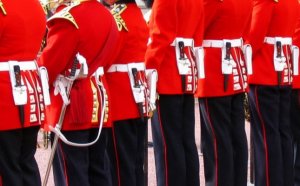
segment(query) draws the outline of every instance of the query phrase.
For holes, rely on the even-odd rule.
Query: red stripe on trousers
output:
[[[261,114],[259,105],[257,93],[257,87],[255,87],[255,98],[257,109],[258,114],[261,124],[261,126],[263,134],[263,140],[265,149],[265,153],[266,169],[266,186],[270,186],[269,179],[269,165],[268,152],[268,148],[266,138],[266,131],[264,122],[262,116],[262,114]]]

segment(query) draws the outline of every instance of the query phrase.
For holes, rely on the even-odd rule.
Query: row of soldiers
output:
[[[251,127],[254,150],[254,182],[256,186],[290,186],[300,184],[299,160],[297,149],[300,135],[299,98],[300,79],[299,74],[300,16],[300,1],[293,0],[155,0],[148,25],[144,19],[142,12],[134,0],[105,0],[106,7],[96,0],[61,1],[50,8],[54,14],[46,21],[44,12],[38,0],[17,1],[0,0],[0,145],[0,186],[41,185],[39,170],[34,158],[38,130],[42,127],[52,132],[54,158],[53,163],[54,180],[56,185],[96,185],[145,186],[145,173],[144,154],[147,120],[154,113],[152,128],[159,133],[154,139],[158,186],[200,186],[199,160],[195,139],[195,97],[199,102],[201,129],[201,147],[203,151],[206,186],[247,186],[248,150],[245,129],[244,98],[248,94],[251,117]],[[40,48],[47,26],[46,46],[39,55]]]

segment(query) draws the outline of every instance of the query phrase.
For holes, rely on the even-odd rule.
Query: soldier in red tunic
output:
[[[260,186],[288,186],[293,185],[293,158],[292,137],[290,127],[290,100],[292,85],[292,72],[293,60],[291,56],[292,37],[295,29],[299,12],[298,8],[299,4],[298,0],[253,0],[254,5],[250,30],[245,42],[251,44],[253,51],[253,74],[249,76],[250,91],[249,94],[249,100],[251,115],[251,126],[254,149],[254,169],[255,185]]]
[[[45,103],[43,98],[42,83],[40,80],[38,68],[35,61],[40,48],[43,36],[45,32],[46,26],[45,14],[38,0],[19,1],[1,0],[0,5],[0,91],[0,160],[0,185],[7,186],[17,186],[28,185],[37,186],[41,185],[40,176],[37,164],[34,155],[36,151],[37,137],[38,130],[45,119]]]
[[[165,159],[163,163],[165,168],[163,173],[166,179],[164,185],[179,186],[187,185],[192,186],[199,186],[199,160],[195,140],[195,123],[194,100],[194,93],[196,89],[196,66],[193,54],[194,46],[198,47],[202,44],[203,26],[203,7],[202,0],[155,0],[153,4],[149,25],[150,31],[150,40],[146,54],[146,68],[156,68],[158,72],[158,91],[159,95],[158,108],[159,119],[163,136],[165,149],[163,150]]]
[[[57,85],[51,91],[51,106],[47,108],[49,116],[47,121],[49,125],[56,124],[61,113],[62,104],[70,102],[66,110],[62,127],[62,132],[70,141],[81,143],[86,143],[94,140],[97,136],[99,128],[99,124],[102,120],[102,117],[109,122],[107,115],[108,108],[102,114],[102,106],[104,102],[102,99],[103,94],[100,90],[100,79],[105,85],[105,78],[99,76],[102,67],[107,68],[112,59],[111,57],[116,48],[119,35],[115,21],[109,11],[100,3],[96,0],[87,0],[75,5],[66,7],[55,14],[49,19],[47,25],[49,30],[47,41],[47,45],[39,59],[39,63],[47,67],[49,74],[49,84]],[[57,152],[60,164],[54,164],[54,169],[55,183],[58,185],[70,185],[74,186],[91,185],[109,185],[108,177],[101,172],[104,163],[105,149],[100,139],[96,144],[86,147],[76,147],[60,142],[56,152]],[[70,100],[66,99],[65,95],[60,87],[64,85],[64,81],[68,79],[69,69],[74,69],[74,60],[79,53],[87,62],[79,65],[84,76],[74,80],[70,93]],[[62,96],[56,94],[56,90],[60,90]]]
[[[243,37],[246,32],[250,22],[252,6],[251,0],[204,0],[204,34],[203,45],[205,54],[204,59],[204,72],[198,82],[198,88],[196,96],[199,97],[200,114],[201,122],[201,136],[204,160],[205,177],[206,185],[228,185],[243,186],[247,185],[247,163],[248,157],[247,140],[245,130],[245,118],[243,106],[244,94],[247,89],[247,62],[244,57],[242,50],[243,46]]]
[[[294,184],[295,186],[299,186],[300,184],[300,124],[300,114],[299,116],[300,110],[300,85],[299,64],[299,58],[300,36],[300,16],[299,14],[298,19],[298,20],[293,38],[293,44],[294,46],[290,49],[292,49],[293,67],[293,78],[292,87],[293,89],[291,95],[291,103],[290,110],[291,116],[290,114],[292,132],[293,132],[294,155]],[[298,6],[298,11],[300,11],[300,2]]]
[[[145,139],[148,108],[147,92],[148,88],[145,85],[145,69],[144,58],[147,46],[148,36],[148,28],[141,11],[134,0],[111,0],[113,1],[105,1],[110,4],[114,4],[111,12],[116,19],[120,34],[120,39],[119,48],[115,55],[114,62],[106,72],[106,76],[111,96],[111,108],[113,124],[113,138],[115,146],[115,151],[114,153],[116,162],[115,173],[116,177],[113,177],[113,185],[132,186],[144,186],[144,157]]]

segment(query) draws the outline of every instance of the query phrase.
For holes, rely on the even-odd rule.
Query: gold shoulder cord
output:
[[[119,5],[115,5],[114,7],[111,11],[112,14],[115,20],[119,31],[120,31],[124,28],[127,32],[128,30],[128,29],[124,20],[122,19],[121,14],[127,7],[125,4],[117,4]]]
[[[3,2],[0,0],[0,8],[3,14],[6,15],[7,15],[7,13],[3,5]]]

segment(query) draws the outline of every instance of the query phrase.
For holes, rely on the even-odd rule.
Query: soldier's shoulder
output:
[[[68,21],[78,29],[79,29],[79,27],[71,12],[71,10],[75,8],[75,7],[79,5],[71,5],[73,6],[68,6],[59,11],[49,18],[47,22],[50,23],[55,20],[59,19],[63,19]]]
[[[125,4],[116,4],[111,10],[111,14],[112,14],[115,20],[119,31],[122,31],[123,29],[127,31],[128,31],[126,24],[124,20],[121,15],[127,8],[127,5]]]

